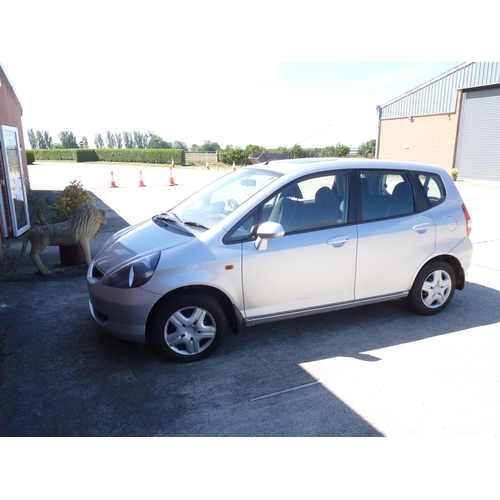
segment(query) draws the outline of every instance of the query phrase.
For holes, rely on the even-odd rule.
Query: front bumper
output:
[[[109,287],[87,280],[89,295],[89,307],[92,316],[101,329],[113,336],[123,340],[135,342],[144,342],[145,340],[147,318],[155,303],[160,299],[160,295],[145,290],[141,288],[125,289],[118,289]]]

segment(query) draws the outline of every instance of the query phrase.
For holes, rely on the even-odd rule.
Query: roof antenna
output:
[[[314,136],[331,126],[333,125],[331,124],[328,125],[320,130],[296,143],[296,144],[300,144],[306,140]]]
[[[320,130],[296,143],[294,144],[299,144],[310,138],[314,136],[331,126],[333,124],[330,124]],[[279,155],[275,155],[275,156],[265,162],[266,165],[276,157]]]

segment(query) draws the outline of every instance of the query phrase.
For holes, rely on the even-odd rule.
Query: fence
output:
[[[218,162],[218,152],[185,152],[185,164],[193,164],[197,162],[206,162],[213,163]]]

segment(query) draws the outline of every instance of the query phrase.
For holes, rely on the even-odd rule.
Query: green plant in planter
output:
[[[458,174],[459,174],[459,170],[456,168],[452,168],[451,170],[451,174],[452,178],[456,179]]]
[[[95,200],[90,196],[89,192],[85,189],[80,181],[74,180],[67,186],[66,186],[62,193],[56,202],[47,208],[51,210],[56,214],[50,217],[50,218],[54,223],[67,221],[72,216],[77,207],[85,203],[93,204]]]

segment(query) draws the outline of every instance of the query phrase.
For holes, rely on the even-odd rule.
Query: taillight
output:
[[[464,213],[466,221],[466,226],[467,236],[470,236],[472,228],[472,221],[469,214],[465,204],[462,204],[462,209]]]

